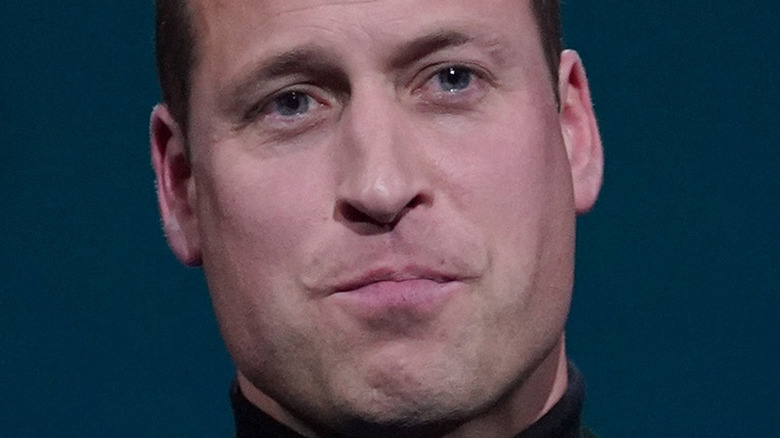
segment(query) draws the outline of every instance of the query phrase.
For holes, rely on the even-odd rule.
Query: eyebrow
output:
[[[437,52],[443,50],[471,44],[486,52],[499,65],[505,65],[509,53],[507,43],[499,34],[484,34],[480,33],[474,34],[470,32],[451,28],[440,28],[432,31],[401,45],[393,51],[388,65],[390,69],[402,69],[417,61]]]
[[[229,81],[222,88],[221,97],[222,107],[229,110],[246,99],[253,91],[264,83],[271,80],[295,75],[316,78],[323,81],[344,85],[348,82],[345,73],[333,63],[332,58],[323,53],[322,48],[314,45],[306,45],[282,52],[260,62],[248,69],[248,71]]]
[[[292,76],[301,76],[311,78],[330,84],[342,90],[349,90],[349,79],[345,71],[334,62],[334,57],[328,54],[327,49],[318,44],[310,43],[281,52],[252,66],[247,72],[227,82],[220,93],[221,107],[230,112],[238,111],[243,104],[262,83],[275,79]],[[442,50],[474,43],[490,52],[491,56],[499,62],[503,59],[504,46],[499,38],[488,36],[475,36],[454,29],[437,29],[402,44],[391,50],[386,67],[391,70],[400,70],[427,56]]]
[[[388,64],[392,69],[398,69],[407,66],[416,61],[443,49],[460,46],[472,41],[474,38],[459,31],[447,30],[437,30],[430,33],[412,40],[403,44],[394,50],[392,55]]]

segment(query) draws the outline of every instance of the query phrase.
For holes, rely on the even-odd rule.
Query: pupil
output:
[[[467,88],[470,84],[472,78],[470,72],[466,69],[458,67],[451,67],[439,72],[439,79],[443,89],[450,92],[457,91]]]
[[[293,91],[282,95],[277,98],[274,103],[275,109],[278,114],[285,116],[292,116],[304,113],[308,110],[309,102],[306,94]]]

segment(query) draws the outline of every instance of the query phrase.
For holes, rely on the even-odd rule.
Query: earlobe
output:
[[[164,104],[159,104],[152,111],[150,123],[150,138],[152,162],[155,174],[158,203],[164,231],[170,247],[181,262],[189,266],[197,266],[201,264],[201,253],[195,208],[196,196],[190,161],[187,155],[184,134]]]
[[[561,101],[560,122],[572,175],[574,193],[575,207],[578,214],[584,213],[591,209],[597,198],[601,187],[603,175],[603,150],[598,127],[592,105],[588,82],[584,68],[579,56],[575,51],[566,50],[562,53],[559,74],[559,93]]]

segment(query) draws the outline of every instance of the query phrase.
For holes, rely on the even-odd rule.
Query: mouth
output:
[[[347,312],[363,320],[374,321],[403,320],[407,322],[429,320],[439,313],[456,293],[463,290],[466,286],[465,280],[455,276],[427,269],[410,268],[402,270],[383,269],[375,270],[355,278],[338,283],[332,288],[330,296]]]
[[[421,282],[425,282],[437,284],[444,284],[460,280],[456,276],[446,274],[423,268],[413,268],[415,267],[401,270],[385,269],[377,269],[352,279],[338,283],[331,289],[331,293],[364,293],[369,292],[384,285],[401,284],[408,283],[413,284]]]

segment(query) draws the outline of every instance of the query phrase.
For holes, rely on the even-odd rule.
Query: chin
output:
[[[404,387],[364,388],[361,396],[351,398],[342,405],[340,418],[333,419],[336,430],[347,435],[356,436],[385,437],[432,437],[444,435],[459,427],[469,419],[483,411],[495,401],[491,399],[482,391],[470,391],[466,388],[473,386],[463,382],[443,381],[433,387],[410,384]]]

